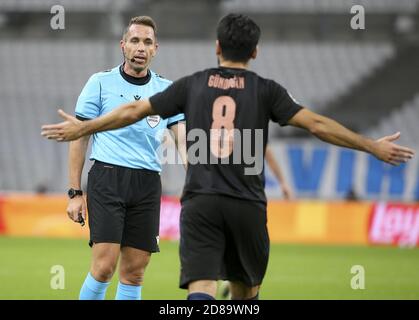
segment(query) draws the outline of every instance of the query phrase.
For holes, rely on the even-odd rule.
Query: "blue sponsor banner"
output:
[[[415,158],[408,163],[397,166],[392,166],[380,161],[373,156],[365,153],[323,144],[304,143],[282,143],[270,145],[287,181],[291,186],[297,197],[302,198],[337,199],[343,199],[347,197],[356,195],[359,199],[370,200],[382,200],[419,201],[419,161]],[[281,198],[280,186],[266,164],[266,191],[269,198]]]
[[[320,184],[325,168],[326,160],[328,152],[327,148],[317,148],[312,151],[310,157],[305,157],[305,150],[299,146],[292,145],[287,147],[287,151],[290,165],[289,167],[295,188],[301,193],[305,193],[316,194],[316,191],[319,190]]]

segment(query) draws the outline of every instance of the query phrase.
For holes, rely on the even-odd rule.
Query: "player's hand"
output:
[[[81,137],[81,130],[83,122],[59,109],[58,112],[62,118],[64,118],[66,121],[56,124],[43,125],[42,128],[41,135],[49,139],[53,139],[61,142],[66,141],[76,140]]]
[[[379,159],[385,162],[396,166],[409,160],[413,157],[415,153],[412,149],[392,143],[400,137],[400,131],[392,135],[383,137],[375,141],[375,145],[372,153]]]
[[[282,192],[284,199],[288,200],[292,200],[294,197],[292,190],[288,184],[282,184]]]
[[[67,208],[67,213],[70,219],[78,223],[84,222],[86,219],[86,204],[85,200],[83,196],[77,196],[72,199],[69,199],[68,205]]]

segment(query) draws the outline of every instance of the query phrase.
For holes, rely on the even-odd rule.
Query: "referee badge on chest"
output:
[[[155,128],[159,124],[161,120],[160,116],[156,115],[151,115],[153,116],[148,116],[146,119],[147,122],[151,128]]]

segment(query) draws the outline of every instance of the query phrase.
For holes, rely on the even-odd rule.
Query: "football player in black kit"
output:
[[[216,52],[219,63],[219,68],[207,69],[182,78],[174,83],[164,91],[153,96],[148,100],[142,100],[129,103],[99,118],[82,122],[60,110],[60,115],[67,120],[59,124],[43,126],[42,133],[47,138],[62,141],[73,140],[85,135],[126,126],[147,116],[157,114],[165,118],[181,113],[185,113],[187,130],[188,164],[184,191],[181,199],[182,207],[180,222],[180,255],[181,265],[180,288],[188,288],[188,300],[214,299],[218,279],[230,280],[232,299],[257,299],[267,266],[269,253],[269,240],[266,215],[266,199],[264,189],[263,158],[268,136],[268,122],[272,120],[282,126],[291,125],[305,129],[322,140],[340,146],[355,149],[373,154],[379,159],[394,165],[405,162],[413,156],[414,150],[392,143],[398,138],[399,133],[376,140],[372,140],[352,132],[336,122],[300,106],[283,87],[274,81],[263,78],[248,69],[249,60],[256,58],[260,30],[257,24],[245,15],[230,14],[221,19],[217,28]]]

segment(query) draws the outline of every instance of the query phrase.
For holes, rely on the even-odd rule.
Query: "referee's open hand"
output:
[[[64,112],[63,110],[59,109],[58,112],[61,117],[66,120],[57,124],[53,124],[43,125],[42,128],[41,135],[49,139],[52,139],[60,142],[76,140],[81,137],[81,126],[82,122],[76,118]]]

